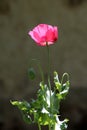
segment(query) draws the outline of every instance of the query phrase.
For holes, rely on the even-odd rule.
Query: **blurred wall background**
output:
[[[9,101],[13,99],[23,99],[30,100],[30,98],[35,97],[34,95],[39,87],[39,83],[41,79],[38,70],[37,75],[35,82],[31,82],[28,78],[27,72],[32,58],[40,59],[43,68],[46,76],[47,76],[47,65],[46,52],[46,48],[36,46],[34,42],[28,35],[28,31],[32,29],[35,26],[40,23],[45,23],[54,25],[58,26],[59,32],[59,38],[56,44],[50,47],[51,53],[51,63],[52,61],[51,70],[52,70],[51,77],[53,76],[53,71],[55,70],[59,73],[60,77],[64,72],[68,72],[70,74],[70,78],[71,86],[69,95],[65,101],[61,105],[61,113],[64,118],[66,117],[70,119],[69,124],[68,130],[78,130],[76,129],[86,130],[87,116],[87,1],[85,0],[28,0],[0,0],[0,130],[12,130],[37,129],[37,126],[29,126],[22,121],[21,115],[17,109],[12,106]],[[36,65],[37,64],[33,64],[33,65],[37,71]]]

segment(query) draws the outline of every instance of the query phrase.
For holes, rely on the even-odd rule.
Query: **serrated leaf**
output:
[[[22,114],[23,120],[27,123],[29,124],[32,123],[32,120],[29,114],[30,114],[31,107],[29,103],[25,101],[11,101],[11,104],[18,107]]]
[[[61,84],[59,80],[58,75],[56,71],[54,71],[54,83],[56,88],[60,93],[61,89]]]
[[[20,110],[25,111],[29,110],[30,108],[30,104],[28,102],[24,101],[11,101],[11,104],[18,107]]]

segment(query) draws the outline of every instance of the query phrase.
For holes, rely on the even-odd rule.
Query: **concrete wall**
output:
[[[41,60],[41,63],[45,73],[45,77],[47,74],[47,67],[46,48],[36,46],[33,40],[27,34],[29,30],[30,30],[35,26],[40,23],[45,23],[54,25],[58,26],[59,30],[59,38],[56,44],[52,46],[50,46],[51,52],[51,62],[52,60],[51,68],[52,72],[51,74],[53,77],[53,72],[54,70],[58,71],[59,74],[61,78],[61,76],[64,72],[68,72],[70,75],[71,85],[71,89],[73,89],[77,87],[80,92],[79,88],[83,87],[85,91],[87,87],[87,1],[85,0],[30,0],[0,0],[0,98],[5,99],[11,99],[15,98],[17,99],[29,97],[37,91],[35,90],[39,87],[38,85],[40,80],[41,80],[38,70],[37,73],[37,77],[33,84],[28,78],[27,73],[27,71],[32,58],[36,58]],[[34,66],[37,71],[36,65],[35,63]],[[79,102],[81,101],[78,98]]]
[[[2,87],[3,85],[2,92],[2,96],[8,95],[8,93],[12,94],[13,95],[18,88],[20,90],[19,86],[21,86],[25,81],[27,77],[26,74],[29,64],[30,60],[33,58],[37,58],[41,60],[41,63],[44,69],[45,73],[47,73],[47,65],[46,52],[45,48],[40,47],[36,46],[33,40],[27,35],[28,31],[32,29],[35,26],[40,23],[46,23],[54,25],[57,25],[59,29],[59,39],[57,43],[53,46],[52,45],[51,49],[52,71],[57,70],[61,76],[63,72],[67,72],[71,75],[70,76],[72,87],[78,87],[83,86],[81,87],[86,87],[87,83],[86,76],[87,78],[87,62],[86,58],[87,54],[87,43],[86,45],[87,39],[87,30],[86,32],[87,24],[87,5],[86,1],[83,0],[82,2],[78,1],[77,2],[66,0],[67,1],[61,0],[57,0],[53,1],[47,0],[37,0],[36,2],[33,0],[24,0],[26,1],[20,0],[1,0],[0,3],[0,57],[0,83]]]

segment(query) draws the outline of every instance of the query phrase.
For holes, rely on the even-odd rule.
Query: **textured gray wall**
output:
[[[38,84],[41,79],[38,70],[37,73],[37,77],[33,84],[28,78],[27,71],[32,58],[37,58],[41,60],[41,63],[45,73],[45,76],[47,76],[47,67],[46,48],[36,46],[33,40],[27,35],[28,31],[32,29],[35,26],[40,23],[45,23],[54,25],[58,26],[59,30],[59,38],[58,42],[54,46],[50,46],[51,52],[51,62],[52,60],[51,68],[52,72],[51,74],[53,77],[53,70],[57,70],[60,76],[65,72],[67,72],[70,74],[71,86],[72,93],[68,104],[70,112],[72,112],[71,119],[74,112],[74,117],[77,113],[77,121],[81,116],[80,110],[85,111],[87,107],[86,102],[87,97],[85,91],[87,87],[87,4],[86,0],[0,0],[0,98],[2,98],[0,110],[0,116],[2,112],[2,116],[0,118],[0,123],[6,121],[7,126],[5,130],[9,129],[13,130],[8,125],[11,120],[7,121],[8,117],[12,119],[12,114],[9,112],[13,113],[11,106],[8,105],[10,99],[16,98],[17,99],[30,97],[35,93],[37,88],[39,88]],[[36,64],[34,65],[34,66],[37,71]],[[72,99],[71,109],[69,105],[71,103]],[[77,91],[73,90],[77,87]],[[83,89],[79,89],[81,86]],[[65,108],[68,115],[67,109]],[[80,109],[78,109],[80,104]],[[84,88],[84,90],[82,94],[82,92]],[[8,109],[6,112],[6,108]]]
[[[41,23],[46,23],[54,25],[57,25],[59,29],[59,39],[57,43],[53,46],[51,48],[52,71],[57,70],[60,74],[61,76],[64,72],[68,72],[70,75],[71,83],[72,87],[81,87],[79,86],[86,87],[87,85],[87,57],[86,59],[87,53],[87,19],[87,2],[83,0],[84,1],[78,0],[75,1],[71,0],[57,0],[53,1],[47,0],[36,0],[38,1],[30,0],[1,0],[0,3],[0,83],[2,87],[1,89],[2,93],[1,95],[3,96],[7,96],[9,95],[14,97],[20,94],[21,96],[22,92],[21,93],[20,90],[25,83],[25,90],[26,92],[27,90],[26,86],[27,74],[26,76],[27,71],[30,61],[32,58],[36,58],[40,59],[46,75],[47,71],[46,65],[47,66],[46,52],[45,48],[40,47],[36,46],[33,40],[27,35],[28,31],[38,24]],[[30,84],[28,81],[27,85]],[[32,91],[34,90],[30,90],[30,92]]]

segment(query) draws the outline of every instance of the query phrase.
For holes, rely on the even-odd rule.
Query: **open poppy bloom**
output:
[[[52,26],[47,24],[40,24],[36,26],[33,30],[28,32],[28,33],[31,37],[37,44],[37,45],[42,46],[46,46],[47,44],[50,45],[55,43],[53,42],[56,42],[58,38],[58,30],[56,26]]]

